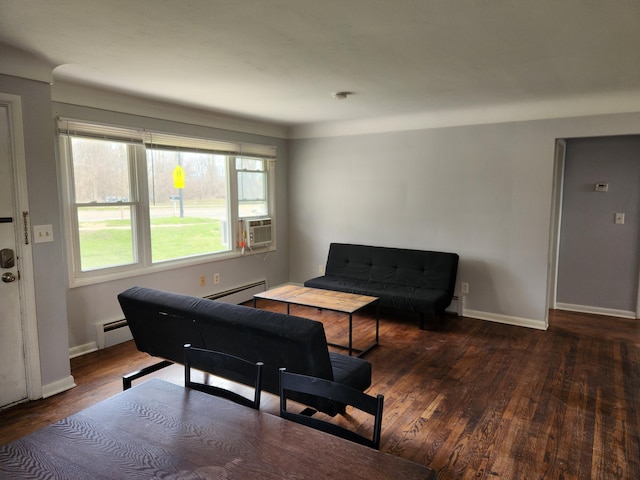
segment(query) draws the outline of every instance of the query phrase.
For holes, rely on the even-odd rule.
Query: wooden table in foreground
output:
[[[328,344],[335,347],[347,349],[350,356],[355,351],[360,358],[379,343],[379,311],[376,307],[376,322],[375,341],[361,350],[353,347],[353,328],[352,317],[354,313],[372,304],[377,304],[378,297],[368,296],[336,291],[312,288],[294,285],[285,285],[253,295],[254,308],[256,304],[256,298],[286,303],[288,315],[290,313],[290,304],[334,311],[348,314],[349,322],[349,336],[348,345],[329,343]]]
[[[224,479],[229,480],[350,478],[371,480],[406,479],[435,479],[435,472],[428,467],[363,446],[254,409],[157,379],[153,379],[0,448],[0,477],[15,480],[30,478],[39,479],[152,479],[156,478],[187,479]]]

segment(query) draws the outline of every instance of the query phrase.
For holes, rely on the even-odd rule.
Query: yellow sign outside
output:
[[[185,182],[185,173],[182,167],[178,165],[173,171],[173,178],[174,188],[180,189],[184,188]]]

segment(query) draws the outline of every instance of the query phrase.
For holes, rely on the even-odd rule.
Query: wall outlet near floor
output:
[[[467,282],[461,282],[461,294],[469,294],[469,283]]]
[[[318,268],[318,274],[320,275],[324,275],[325,273],[325,266],[324,264],[320,264]]]
[[[625,222],[625,213],[616,213],[615,216],[615,224],[624,224]]]
[[[213,280],[214,278],[214,284],[216,284],[216,285],[220,283],[220,274],[218,273],[214,273]]]
[[[206,277],[207,276],[203,275],[201,276],[200,277],[200,286],[205,286],[206,284]]]

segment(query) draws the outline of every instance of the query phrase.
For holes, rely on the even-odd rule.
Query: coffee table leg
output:
[[[378,345],[379,341],[379,305],[380,304],[376,303],[376,337],[375,344]]]
[[[353,355],[352,354],[352,329],[352,315],[350,312],[349,317],[349,347],[348,352],[349,350],[349,356]]]

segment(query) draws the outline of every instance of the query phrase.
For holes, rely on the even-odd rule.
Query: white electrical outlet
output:
[[[214,278],[214,284],[216,284],[216,285],[220,283],[220,274],[218,273],[214,273],[213,280]]]
[[[318,274],[320,275],[324,275],[325,273],[325,266],[324,264],[320,264],[318,268]]]
[[[616,213],[615,216],[615,224],[624,224],[625,222],[625,213]]]
[[[461,282],[461,293],[464,294],[469,294],[469,283],[467,282]]]

